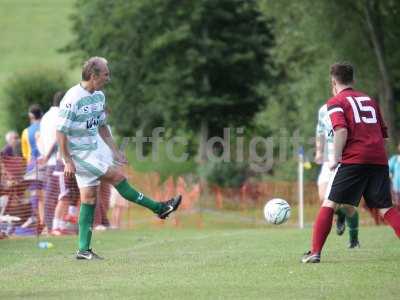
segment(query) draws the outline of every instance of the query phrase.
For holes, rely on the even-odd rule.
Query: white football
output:
[[[273,224],[277,225],[281,224],[285,222],[289,219],[291,212],[291,208],[287,201],[284,200],[279,198],[274,198],[266,203],[264,207],[264,216],[267,222]]]

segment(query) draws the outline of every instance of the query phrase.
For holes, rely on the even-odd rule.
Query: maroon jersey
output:
[[[348,132],[347,141],[343,150],[341,162],[349,164],[370,164],[387,165],[388,161],[384,145],[384,138],[388,137],[387,132],[387,128],[382,118],[377,102],[365,94],[354,90],[351,87],[342,91],[334,97],[328,100],[327,105],[328,112],[331,120],[333,129],[343,128],[347,128]]]

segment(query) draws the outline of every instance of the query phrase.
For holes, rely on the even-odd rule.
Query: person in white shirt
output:
[[[49,231],[52,229],[54,212],[57,202],[59,190],[58,181],[58,177],[54,176],[54,172],[56,167],[57,157],[56,124],[59,111],[59,105],[65,93],[60,91],[54,95],[52,105],[48,111],[44,115],[40,124],[40,145],[42,150],[43,156],[41,159],[41,164],[46,165],[45,188],[45,225]]]
[[[41,159],[41,164],[46,166],[45,199],[45,224],[48,230],[55,235],[60,235],[65,228],[65,223],[64,218],[68,210],[69,203],[76,206],[77,199],[79,199],[79,191],[75,183],[76,188],[73,187],[73,183],[64,180],[63,169],[63,165],[59,156],[56,137],[56,127],[59,111],[59,105],[65,94],[62,90],[54,94],[52,105],[42,118],[40,125],[40,142],[43,155]]]

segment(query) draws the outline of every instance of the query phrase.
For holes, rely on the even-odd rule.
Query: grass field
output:
[[[49,249],[38,249],[35,239],[0,240],[0,299],[34,298],[39,299],[190,299],[370,299],[398,299],[398,281],[400,253],[398,241],[388,227],[362,227],[361,232],[362,249],[350,250],[346,248],[346,238],[331,234],[321,265],[303,265],[299,263],[300,254],[308,247],[310,230],[303,231],[282,227],[276,229],[268,227],[252,229],[142,229],[126,231],[115,231],[95,234],[93,247],[107,259],[103,261],[77,261],[72,258],[76,242],[74,237],[50,238],[56,247]]]

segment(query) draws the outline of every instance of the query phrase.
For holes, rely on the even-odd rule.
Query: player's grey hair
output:
[[[5,139],[7,143],[10,143],[11,141],[12,136],[15,135],[19,137],[18,133],[15,131],[8,131],[5,136]]]
[[[82,80],[86,81],[91,79],[90,78],[91,74],[94,74],[99,75],[102,69],[102,65],[106,64],[107,66],[108,62],[105,58],[96,56],[90,58],[84,63],[82,71]]]

